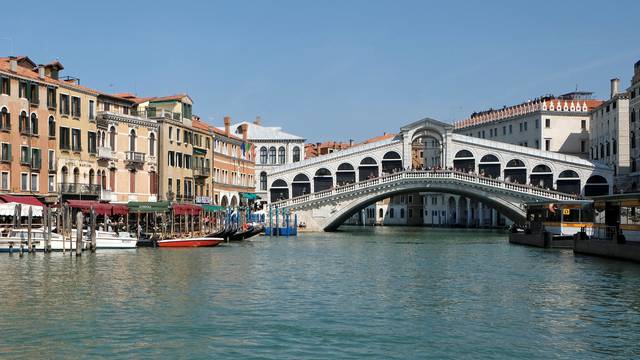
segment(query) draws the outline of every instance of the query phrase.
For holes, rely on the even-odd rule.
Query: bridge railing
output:
[[[301,204],[311,201],[324,199],[333,196],[367,188],[383,184],[390,183],[404,179],[454,179],[517,192],[536,196],[558,200],[577,200],[581,198],[577,196],[527,185],[507,182],[503,180],[488,178],[473,174],[451,170],[442,170],[414,171],[410,170],[387,175],[380,177],[349,184],[318,192],[304,195],[293,198],[271,203],[277,207],[286,207]]]

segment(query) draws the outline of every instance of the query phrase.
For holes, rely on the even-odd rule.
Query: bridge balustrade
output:
[[[275,207],[285,207],[303,203],[308,201],[321,199],[339,194],[348,193],[356,190],[369,188],[381,184],[391,183],[403,179],[454,179],[503,189],[511,191],[529,194],[541,197],[552,198],[558,200],[574,200],[580,198],[577,196],[561,193],[555,191],[538,188],[528,185],[506,182],[502,180],[487,178],[474,174],[465,173],[452,170],[430,170],[425,171],[405,171],[342,186],[273,203]]]

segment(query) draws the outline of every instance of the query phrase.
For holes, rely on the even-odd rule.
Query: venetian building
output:
[[[98,166],[95,175],[103,190],[102,200],[114,202],[143,201],[157,201],[159,175],[158,170],[158,130],[159,126],[156,119],[147,117],[147,112],[140,112],[135,109],[136,103],[132,94],[117,94],[113,95],[102,94],[98,96],[98,118],[97,122],[98,134]]]

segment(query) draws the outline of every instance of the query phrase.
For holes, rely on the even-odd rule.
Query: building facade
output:
[[[243,122],[230,125],[230,132],[236,136],[242,136],[242,127],[246,126],[246,139],[253,144],[256,152],[255,167],[255,173],[253,177],[255,180],[255,188],[256,194],[261,198],[259,202],[264,203],[268,202],[269,195],[267,191],[268,178],[270,174],[275,168],[300,161],[304,159],[305,139],[301,137],[285,132],[279,127],[269,127],[263,126],[259,117],[253,122]],[[220,128],[217,130],[224,130],[224,128]]]
[[[98,168],[96,176],[103,190],[102,200],[125,203],[129,201],[157,201],[159,174],[157,165],[158,151],[158,124],[155,120],[140,116],[135,108],[136,103],[129,98],[125,98],[114,95],[99,94],[98,99],[98,116],[97,120],[98,138],[97,158]]]
[[[629,95],[629,154],[630,158],[629,161],[630,165],[629,176],[629,191],[637,191],[640,186],[640,149],[639,145],[640,139],[640,60],[634,64],[634,72],[631,80],[631,84],[627,91]]]
[[[201,121],[199,117],[193,115],[192,119],[193,141],[193,159],[192,168],[193,172],[195,197],[194,202],[198,204],[214,204],[213,190],[214,186],[212,166],[213,160],[213,135],[214,137],[213,127]]]
[[[629,174],[631,169],[630,158],[630,126],[629,99],[628,92],[619,92],[619,84],[620,80],[616,78],[611,80],[611,94],[610,99],[606,101],[591,111],[590,134],[590,159],[602,161],[611,167],[614,171],[614,192],[629,188],[631,185]]]
[[[224,117],[224,130],[213,128],[214,133],[213,158],[213,191],[214,201],[216,205],[236,207],[240,205],[247,205],[247,200],[255,197],[255,149],[248,139],[248,124],[239,124],[241,137],[234,135],[231,129],[231,121],[230,117]]]

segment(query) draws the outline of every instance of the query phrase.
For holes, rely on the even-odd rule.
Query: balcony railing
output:
[[[211,173],[211,168],[207,167],[194,167],[193,170],[193,176],[198,177],[209,177]]]
[[[97,196],[100,195],[101,187],[100,185],[94,184],[67,183],[59,183],[58,186],[60,193],[65,194],[72,194],[93,195]]]
[[[128,151],[124,154],[126,154],[126,161],[131,163],[142,164],[145,162],[145,153],[140,152]]]
[[[99,147],[97,148],[98,154],[98,159],[111,160],[112,160],[116,159],[116,155],[114,151],[110,150],[112,149],[108,147]]]
[[[135,111],[131,111],[131,115],[136,116],[153,119],[172,119],[176,121],[182,121],[182,114],[178,112],[173,112],[168,110],[155,108],[151,108],[147,107],[145,110]]]

